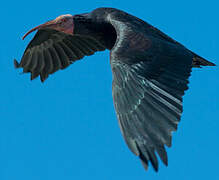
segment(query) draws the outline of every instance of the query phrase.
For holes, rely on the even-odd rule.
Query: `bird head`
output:
[[[40,25],[35,27],[26,33],[22,38],[23,39],[28,35],[34,31],[37,30],[44,29],[48,28],[53,29],[64,32],[65,33],[69,34],[73,34],[74,25],[73,22],[73,16],[69,14],[65,14],[67,15],[62,15],[57,17],[56,19],[52,20]]]

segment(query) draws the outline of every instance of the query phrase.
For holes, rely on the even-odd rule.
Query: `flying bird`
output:
[[[46,80],[50,74],[52,74],[60,69],[64,69],[76,61],[86,56],[93,55],[96,51],[110,50],[110,61],[113,77],[112,90],[114,106],[121,131],[126,143],[131,151],[139,157],[145,169],[148,169],[149,161],[157,172],[158,170],[158,161],[157,157],[159,156],[164,164],[168,164],[167,154],[165,148],[171,146],[172,132],[177,130],[177,126],[180,120],[182,112],[182,98],[185,92],[188,88],[188,79],[193,67],[199,68],[203,66],[214,66],[216,65],[208,61],[191,51],[181,44],[146,22],[138,18],[123,11],[113,8],[98,8],[89,13],[73,15],[62,15],[53,20],[49,21],[30,30],[23,37],[23,39],[32,32],[36,30],[38,31],[28,45],[19,64],[15,59],[14,63],[16,68],[23,68],[24,73],[31,72],[31,80],[39,76],[42,82]]]

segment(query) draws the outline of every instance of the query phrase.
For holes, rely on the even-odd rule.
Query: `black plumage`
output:
[[[122,134],[129,148],[135,155],[139,156],[145,168],[148,169],[148,162],[150,161],[155,170],[158,171],[158,162],[156,152],[166,166],[168,163],[165,146],[171,147],[172,131],[176,131],[182,112],[182,98],[185,92],[188,88],[188,79],[190,75],[192,67],[210,66],[214,66],[214,64],[195,54],[179,43],[152,26],[140,19],[117,9],[111,8],[99,8],[89,13],[72,16],[74,29],[71,34],[59,31],[52,28],[43,28],[39,29],[35,36],[28,45],[20,62],[15,61],[15,67],[22,67],[24,72],[31,72],[31,80],[39,76],[42,82],[51,74],[60,69],[64,69],[72,63],[84,57],[106,49],[110,49],[110,60],[113,76],[112,90],[115,109]]]

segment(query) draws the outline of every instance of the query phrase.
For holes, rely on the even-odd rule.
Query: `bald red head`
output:
[[[23,39],[28,35],[34,31],[36,30],[48,28],[53,29],[64,32],[65,33],[69,34],[73,34],[74,26],[73,20],[73,16],[69,14],[65,14],[67,15],[62,15],[57,17],[56,19],[52,20],[40,25],[35,27],[26,33],[22,38]]]

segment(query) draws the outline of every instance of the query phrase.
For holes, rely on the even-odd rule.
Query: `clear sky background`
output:
[[[1,20],[0,70],[0,79],[1,83],[0,94],[0,180],[70,180],[74,179],[81,180],[93,179],[98,180],[138,180],[142,179],[171,180],[219,179],[218,169],[219,155],[219,71],[218,67],[209,67],[201,69],[194,69],[190,81],[190,88],[184,97],[184,111],[178,131],[173,135],[173,146],[168,150],[169,164],[167,168],[161,163],[159,172],[155,173],[150,165],[148,173],[143,168],[138,158],[131,153],[124,142],[119,129],[113,106],[111,91],[112,76],[109,61],[109,51],[101,52],[77,62],[63,71],[59,71],[51,76],[42,84],[38,78],[31,82],[29,74],[21,75],[19,70],[15,70],[13,66],[13,58],[20,59],[27,44],[33,36],[33,34],[23,41],[21,39],[22,35],[31,28],[52,19],[61,14],[76,14],[88,12],[98,7],[115,7],[126,11],[154,25],[195,52],[219,65],[219,1],[186,0],[182,1],[171,0],[149,1],[112,0],[108,1],[100,0],[66,1],[48,1],[44,0],[30,1],[18,0],[20,1],[7,1],[1,2],[0,13]]]

